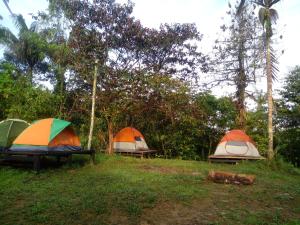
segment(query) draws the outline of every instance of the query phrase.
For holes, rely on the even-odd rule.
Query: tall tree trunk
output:
[[[245,130],[246,116],[245,97],[245,93],[247,85],[247,79],[245,71],[245,59],[244,55],[246,51],[245,50],[245,44],[246,40],[244,35],[245,23],[242,19],[242,11],[245,1],[242,0],[240,3],[237,14],[238,14],[239,26],[238,48],[238,75],[235,80],[237,89],[236,93],[237,101],[237,108],[238,114],[236,120],[237,127],[240,129]]]
[[[239,73],[239,77],[238,78],[239,80],[237,86],[237,109],[238,113],[236,121],[237,125],[238,128],[244,130],[245,130],[246,122],[246,112],[245,99],[246,81],[246,77],[245,72],[242,68]]]
[[[274,156],[273,145],[273,107],[272,88],[272,67],[271,56],[270,37],[267,31],[266,42],[266,50],[267,52],[266,57],[267,71],[266,69],[267,77],[267,87],[268,107],[268,159],[271,160],[272,160]]]
[[[95,67],[94,74],[93,85],[92,102],[91,119],[90,129],[88,139],[88,150],[91,150],[91,145],[93,133],[94,123],[95,106],[96,90],[97,79],[98,67],[98,59],[96,59],[95,62]]]
[[[108,123],[108,134],[109,140],[107,149],[107,153],[109,154],[113,154],[113,124],[111,120],[109,118]]]

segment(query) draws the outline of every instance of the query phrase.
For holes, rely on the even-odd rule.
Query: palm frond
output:
[[[276,23],[276,22],[279,17],[278,12],[274,9],[270,9],[270,18],[272,22]]]
[[[0,27],[0,44],[7,45],[9,45],[17,42],[18,40],[17,38],[8,28],[4,27]]]
[[[266,7],[270,7],[269,6],[272,0],[264,0],[264,5],[265,3]]]
[[[35,21],[31,23],[29,30],[33,32],[37,32],[38,28],[38,23],[39,22]]]
[[[20,14],[18,15],[14,15],[13,17],[15,25],[19,30],[20,33],[22,33],[29,30],[28,29],[28,28],[24,19],[22,15]]]
[[[245,4],[245,0],[241,0],[237,10],[237,15],[240,15],[243,9]]]
[[[281,0],[272,0],[274,1],[271,0],[269,6],[270,8],[275,4],[279,2]]]
[[[264,27],[266,16],[265,18],[266,13],[266,9],[264,8],[260,8],[259,10],[258,17],[259,15],[259,20],[263,26]]]
[[[14,15],[14,14],[11,10],[8,4],[9,1],[7,0],[3,0],[3,2],[8,10],[13,17]]]
[[[255,4],[259,5],[263,7],[267,7],[266,6],[263,0],[252,0],[251,2]]]

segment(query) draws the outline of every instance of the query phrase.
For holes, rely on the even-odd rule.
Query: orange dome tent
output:
[[[223,137],[218,145],[216,150],[213,156],[209,156],[211,157],[220,156],[224,157],[224,158],[233,156],[237,157],[246,158],[248,157],[253,158],[262,158],[259,153],[255,145],[255,143],[244,131],[240,130],[231,130]]]
[[[136,129],[132,127],[126,127],[119,131],[114,138],[113,141],[114,151],[119,152],[125,151],[127,152],[132,151],[143,150],[147,150],[149,149],[145,141],[145,139],[143,135]]]
[[[58,119],[50,118],[37,121],[27,128],[16,138],[10,150],[13,151],[56,151],[77,150],[81,150],[81,146],[79,138],[75,133],[71,126],[70,122]]]

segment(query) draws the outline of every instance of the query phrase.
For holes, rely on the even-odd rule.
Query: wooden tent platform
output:
[[[95,160],[95,150],[91,150],[71,151],[23,151],[18,151],[2,150],[1,152],[0,150],[0,155],[8,156],[7,158],[9,161],[9,156],[24,156],[33,158],[33,169],[38,172],[40,169],[41,162],[41,158],[45,156],[49,156],[56,157],[57,161],[60,161],[61,156],[62,157],[67,157],[69,162],[73,161],[72,160],[72,155],[75,154],[83,155],[83,154],[92,156],[91,157],[91,159],[94,164]],[[1,161],[5,161],[5,157],[4,159]]]
[[[239,161],[248,160],[264,160],[265,158],[260,156],[258,157],[238,155],[233,156],[223,155],[211,155],[208,157],[208,161],[211,162],[228,163],[238,163]]]
[[[127,150],[117,151],[116,149],[115,153],[118,154],[124,155],[127,156],[132,156],[136,157],[145,158],[143,157],[149,158],[149,157],[157,152],[157,150],[143,150],[129,151],[131,150],[125,151]]]

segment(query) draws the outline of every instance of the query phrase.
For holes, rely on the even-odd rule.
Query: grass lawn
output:
[[[139,159],[117,156],[110,157],[103,155],[97,155],[97,165],[91,165],[86,159],[85,163],[78,159],[70,166],[44,169],[38,174],[24,168],[0,167],[0,225],[39,224],[120,224],[124,225],[131,224],[152,225],[165,224],[176,225],[223,224],[300,224],[300,171],[284,165],[277,169],[275,164],[269,166],[262,162],[250,163],[242,163],[238,165],[210,164],[205,162],[156,159]],[[242,186],[212,183],[205,178],[211,169],[254,174],[258,177],[253,186]]]

